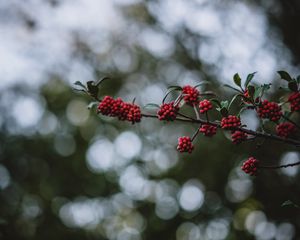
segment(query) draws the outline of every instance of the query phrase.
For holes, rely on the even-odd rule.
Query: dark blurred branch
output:
[[[259,166],[259,168],[270,169],[276,169],[283,168],[292,167],[298,165],[300,165],[300,161],[298,162],[297,162],[289,164],[284,165],[272,166]]]

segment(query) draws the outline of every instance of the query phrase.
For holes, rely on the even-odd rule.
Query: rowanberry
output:
[[[199,102],[199,105],[200,113],[206,113],[207,111],[212,109],[213,108],[212,103],[208,100],[204,99],[204,100]]]
[[[191,153],[193,151],[194,147],[192,143],[191,138],[187,136],[182,136],[184,137],[180,137],[178,140],[177,150],[180,152],[186,152]]]
[[[184,101],[188,104],[193,106],[194,105],[198,103],[199,93],[199,92],[196,88],[189,85],[187,85],[183,87],[183,91],[182,92],[184,96]]]
[[[99,103],[98,108],[98,112],[99,112],[104,115],[109,116],[118,116],[120,112],[121,109],[122,99],[119,98],[115,100],[110,96],[105,96],[101,102]]]
[[[241,126],[241,122],[239,117],[238,119],[238,117],[233,115],[228,115],[230,116],[224,117],[222,118],[221,123],[221,127],[224,129],[228,129],[233,127],[237,127]]]
[[[135,104],[132,103],[122,102],[121,106],[121,110],[119,116],[119,120],[126,120],[132,122],[133,125],[136,122],[140,122],[142,116],[141,115],[141,111],[139,106]]]
[[[257,175],[258,169],[259,161],[253,157],[249,157],[251,158],[247,158],[249,159],[245,161],[241,167],[242,170],[246,173],[252,175],[250,176]]]
[[[268,100],[264,100],[260,105],[257,111],[258,114],[260,118],[263,118],[268,119],[271,121],[276,122],[281,118],[282,114],[281,107],[275,102],[269,102]]]
[[[205,135],[206,136],[211,136],[215,135],[217,131],[217,127],[212,125],[207,124],[203,124],[199,129],[199,131]]]
[[[241,131],[233,131],[231,135],[232,141],[234,144],[238,144],[246,140],[247,138],[247,134]]]
[[[295,125],[289,122],[283,122],[285,123],[281,123],[276,126],[276,134],[281,137],[286,138],[288,137],[295,132],[296,128]]]
[[[290,108],[292,112],[297,111],[299,111],[300,109],[300,92],[294,92],[289,96],[288,101],[290,104]]]
[[[176,119],[177,114],[179,110],[179,108],[178,106],[174,106],[174,102],[169,102],[171,103],[165,103],[160,106],[160,108],[157,113],[158,119],[161,120],[172,121]]]

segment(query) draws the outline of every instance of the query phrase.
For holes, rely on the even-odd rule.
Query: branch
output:
[[[300,165],[300,161],[298,162],[297,162],[289,164],[284,165],[272,166],[259,166],[259,168],[270,169],[274,169],[285,168],[294,166],[299,165]]]

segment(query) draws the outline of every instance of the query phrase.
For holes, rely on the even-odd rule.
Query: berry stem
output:
[[[193,108],[196,115],[197,120],[200,120],[200,116],[197,108],[195,104],[193,104]]]
[[[298,162],[297,162],[289,164],[284,165],[272,166],[259,166],[259,168],[270,169],[276,169],[283,168],[292,167],[298,165],[300,165],[300,161]]]

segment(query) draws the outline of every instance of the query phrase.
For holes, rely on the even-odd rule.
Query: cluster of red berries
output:
[[[238,117],[233,115],[228,115],[230,116],[224,117],[222,118],[221,123],[221,127],[224,129],[228,129],[233,127],[237,127],[241,126],[241,122],[239,117],[238,119]]]
[[[283,122],[285,123],[281,123],[276,126],[276,134],[281,137],[286,138],[288,137],[295,132],[296,128],[294,124],[287,122]]]
[[[174,105],[174,102],[169,102],[171,103],[165,103],[160,106],[160,108],[157,113],[158,119],[161,120],[172,121],[176,119],[177,114],[179,110],[179,107]]]
[[[184,137],[180,137],[178,140],[177,150],[180,152],[186,152],[191,153],[193,151],[194,147],[192,143],[192,142],[191,138],[187,136],[182,136]]]
[[[202,114],[207,112],[207,111],[212,109],[213,107],[212,103],[208,100],[204,99],[204,100],[199,102],[199,107],[201,115]]]
[[[140,122],[141,118],[142,117],[140,108],[138,105],[131,103],[124,102],[121,98],[114,99],[110,96],[105,96],[98,106],[98,110],[97,111],[104,115],[112,117],[118,117],[120,121],[121,120],[131,121],[134,125],[135,122]]]
[[[245,133],[241,131],[235,131],[231,133],[232,142],[235,144],[239,144],[244,141],[247,140],[248,135]]]
[[[297,111],[299,111],[300,109],[300,92],[294,92],[289,96],[288,101],[290,103],[290,107],[292,112]]]
[[[245,161],[241,167],[242,170],[246,173],[251,175],[252,176],[257,175],[258,169],[259,161],[253,157],[250,157],[249,159]]]
[[[207,124],[203,124],[199,129],[199,131],[205,135],[206,136],[210,136],[208,137],[215,135],[217,131],[217,127],[212,125]]]
[[[198,103],[198,99],[200,94],[199,95],[199,91],[196,88],[189,85],[185,85],[187,86],[184,86],[182,92],[184,97],[183,98],[186,103],[193,106],[194,105]]]
[[[260,118],[266,118],[274,122],[276,122],[281,118],[282,114],[281,107],[275,102],[269,102],[268,100],[264,100],[260,105],[257,111]]]

